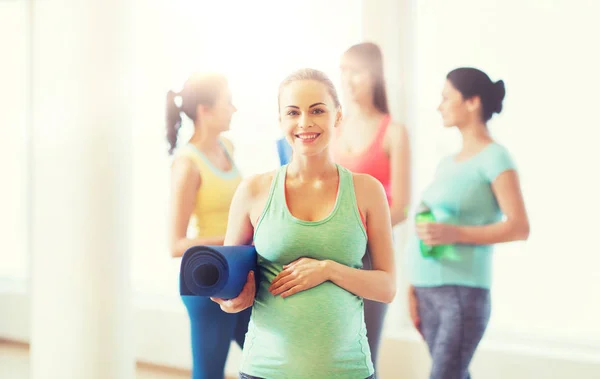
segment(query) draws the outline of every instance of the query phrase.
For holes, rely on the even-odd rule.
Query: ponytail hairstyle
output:
[[[371,42],[365,42],[354,45],[347,49],[344,55],[354,58],[363,64],[371,76],[374,85],[372,94],[373,98],[373,103],[377,110],[384,114],[389,114],[389,110],[385,78],[384,79],[383,58],[380,47],[376,44]]]
[[[197,73],[190,76],[185,82],[180,92],[168,91],[167,95],[166,110],[166,138],[169,145],[168,154],[172,155],[177,145],[177,140],[178,132],[182,124],[182,112],[197,125],[198,121],[197,109],[200,104],[211,108],[215,103],[222,90],[227,86],[227,80],[223,75],[214,73],[200,74]],[[179,106],[176,101],[178,97],[180,97]]]
[[[166,113],[166,137],[169,144],[169,149],[168,151],[169,155],[172,155],[177,143],[177,138],[178,132],[181,126],[182,119],[181,118],[181,110],[177,104],[175,100],[178,95],[175,91],[170,90],[167,94]]]
[[[503,100],[506,94],[503,79],[496,82],[492,82],[488,75],[482,71],[474,68],[466,67],[462,67],[451,71],[447,76],[447,80],[459,91],[465,100],[479,96],[482,110],[481,115],[483,121],[486,122],[490,120],[494,113],[501,113],[503,106]]]

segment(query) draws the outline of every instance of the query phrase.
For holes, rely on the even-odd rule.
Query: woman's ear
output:
[[[336,118],[335,122],[334,127],[338,127],[340,125],[343,118],[342,109],[340,105],[336,113]]]
[[[199,103],[196,109],[196,114],[199,116],[201,116],[205,114],[209,109],[206,105],[200,104]]]
[[[481,100],[479,96],[474,96],[466,100],[466,103],[467,109],[470,113],[471,112],[478,110],[480,107],[481,109]]]

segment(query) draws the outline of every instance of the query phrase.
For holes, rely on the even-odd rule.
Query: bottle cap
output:
[[[416,214],[418,214],[428,212],[431,210],[426,204],[422,203],[420,203],[416,210]]]

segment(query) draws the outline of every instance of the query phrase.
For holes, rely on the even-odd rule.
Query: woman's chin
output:
[[[362,96],[360,93],[356,92],[349,91],[345,93],[343,97],[345,101],[360,105],[369,101],[370,101],[369,97],[367,96]]]
[[[218,131],[222,133],[225,132],[226,132],[231,130],[230,125],[231,124],[226,124],[228,125],[224,125],[220,127],[218,127]]]
[[[451,121],[453,120],[442,119],[442,124],[444,128],[450,128],[455,126],[455,123]]]
[[[301,145],[297,145],[295,148],[295,153],[302,156],[312,156],[320,154],[324,150],[322,145],[320,144],[312,144],[308,145],[302,144]]]

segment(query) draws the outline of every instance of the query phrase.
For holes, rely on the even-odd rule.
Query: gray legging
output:
[[[487,289],[452,285],[435,287],[415,287],[415,293],[417,297],[421,331],[429,349],[432,359],[432,365],[430,379],[470,379],[469,366],[475,351],[484,334],[490,317],[491,309],[490,293]]]
[[[388,308],[388,304],[364,299],[364,314],[368,343],[370,348],[372,360],[375,370],[375,372],[378,372],[377,365],[378,352],[386,313]],[[372,270],[372,264],[369,251],[367,251],[363,257],[363,269]]]

